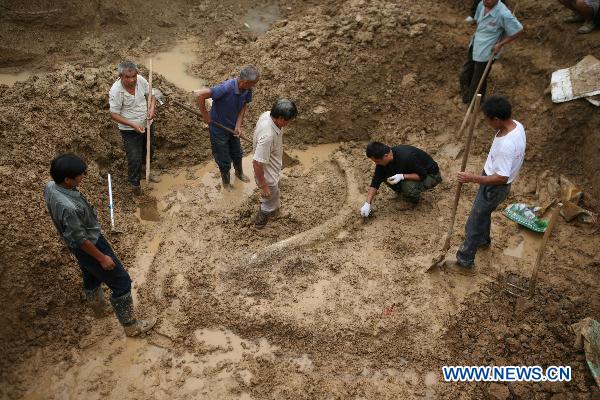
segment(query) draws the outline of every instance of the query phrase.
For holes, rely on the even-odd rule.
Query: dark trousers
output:
[[[479,62],[473,61],[472,53],[473,49],[470,45],[467,59],[463,65],[459,78],[460,86],[460,95],[461,93],[463,103],[469,104],[476,93],[477,87],[486,67],[487,62]],[[487,88],[487,77],[486,77],[479,92],[484,98]]]
[[[243,155],[243,151],[241,147],[240,138],[236,137],[230,133],[223,130],[211,124],[209,126],[212,154],[221,172],[226,173],[230,171],[232,162],[241,162]]]
[[[131,280],[129,275],[118,258],[114,253],[110,245],[101,234],[96,244],[99,251],[112,258],[115,264],[114,269],[109,271],[102,268],[99,262],[82,250],[78,248],[70,250],[76,258],[79,264],[82,274],[84,290],[89,291],[97,289],[103,282],[112,290],[112,298],[121,297],[131,291]]]
[[[491,214],[506,198],[510,190],[510,184],[505,185],[480,185],[465,227],[465,238],[456,255],[458,260],[464,265],[473,265],[477,249],[481,246],[491,243],[490,231],[491,227]]]
[[[422,192],[429,190],[438,185],[442,180],[441,174],[439,173],[429,175],[422,181],[410,181],[404,180],[395,185],[391,185],[386,182],[387,185],[397,193],[402,196],[403,199],[415,204],[419,202]]]
[[[128,163],[128,180],[132,186],[139,186],[141,177],[142,169],[146,159],[146,133],[143,134],[133,130],[120,130]],[[154,151],[154,124],[152,124],[150,129],[151,141],[151,158],[153,157]]]

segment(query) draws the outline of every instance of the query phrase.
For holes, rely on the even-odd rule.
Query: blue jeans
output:
[[[133,130],[120,130],[122,137],[128,164],[128,179],[131,185],[135,186],[139,186],[141,177],[142,168],[146,159],[146,133],[143,134]],[[152,124],[150,129],[151,143],[151,158],[153,157],[154,151],[154,124]]]
[[[96,244],[96,246],[100,252],[111,257],[115,264],[114,269],[109,271],[102,268],[99,262],[79,248],[72,248],[70,249],[78,261],[82,274],[84,290],[91,291],[97,289],[103,281],[112,291],[112,298],[121,297],[131,291],[131,279],[128,273],[124,268],[121,262],[114,253],[110,245],[106,240],[103,235],[100,235]]]
[[[465,238],[456,255],[459,262],[465,266],[473,266],[477,250],[480,246],[490,244],[491,213],[505,200],[510,190],[510,184],[506,185],[480,185],[478,192],[473,203],[472,208],[465,227]]]
[[[230,171],[232,162],[241,162],[243,155],[243,151],[241,147],[240,139],[232,134],[221,129],[210,123],[209,128],[212,151],[212,154],[221,172],[226,173]]]

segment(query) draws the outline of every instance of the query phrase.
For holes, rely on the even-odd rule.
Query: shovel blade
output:
[[[445,260],[446,253],[444,252],[440,254],[432,259],[432,263],[431,264],[426,270],[427,273],[431,272]]]

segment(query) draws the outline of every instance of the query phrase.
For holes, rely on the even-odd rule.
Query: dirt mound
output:
[[[494,217],[494,247],[480,255],[478,276],[469,280],[438,273],[424,277],[421,267],[440,246],[448,217],[460,140],[453,135],[465,111],[456,95],[457,77],[472,28],[462,23],[466,10],[455,8],[455,2],[358,0],[318,3],[287,1],[276,3],[280,19],[263,34],[246,29],[243,17],[257,5],[210,1],[194,6],[183,0],[169,3],[109,2],[1,2],[0,35],[8,39],[0,50],[0,66],[43,69],[47,74],[0,88],[0,218],[0,280],[1,397],[20,397],[52,363],[61,367],[54,372],[59,387],[88,366],[86,348],[100,351],[99,375],[81,383],[78,390],[104,396],[150,396],[157,381],[169,397],[199,396],[203,390],[228,396],[246,394],[259,398],[364,397],[368,398],[457,397],[483,398],[499,388],[482,385],[439,385],[439,367],[445,364],[569,364],[574,370],[572,383],[556,386],[516,385],[508,388],[514,397],[531,398],[574,393],[585,399],[596,393],[580,354],[571,351],[568,325],[587,315],[600,320],[597,296],[584,297],[583,293],[597,293],[597,230],[560,224],[536,295],[526,311],[499,289],[496,276],[502,267],[527,277],[525,260],[512,258],[503,253],[524,235],[516,226],[499,215]],[[108,114],[107,93],[116,76],[112,65],[123,58],[143,59],[183,38],[196,39],[198,59],[189,71],[212,85],[234,75],[242,64],[253,63],[263,71],[245,125],[251,133],[255,119],[278,97],[289,97],[299,104],[300,117],[286,132],[286,145],[300,149],[319,143],[346,142],[341,148],[362,191],[368,184],[373,165],[364,157],[364,139],[414,144],[430,152],[440,164],[445,181],[428,194],[416,210],[407,211],[385,190],[378,196],[373,220],[365,222],[350,217],[326,240],[319,240],[304,251],[292,250],[259,267],[247,265],[248,256],[269,245],[312,228],[335,216],[346,199],[343,174],[326,160],[288,170],[281,184],[284,209],[263,233],[253,231],[251,219],[257,203],[256,193],[237,202],[216,204],[218,188],[190,179],[158,200],[162,220],[157,224],[142,223],[133,215],[138,205],[130,196],[121,139]],[[523,0],[517,11],[528,33],[512,45],[494,66],[488,90],[510,95],[515,117],[527,128],[528,146],[525,165],[508,201],[538,202],[537,179],[547,169],[552,176],[566,175],[586,192],[586,207],[597,210],[599,132],[597,111],[584,100],[554,106],[546,92],[552,70],[573,65],[593,48],[597,35],[575,36],[570,27],[560,23],[560,5]],[[98,210],[103,227],[108,228],[105,174],[112,173],[122,234],[110,239],[132,274],[141,310],[158,314],[159,324],[150,341],[162,349],[102,342],[103,333],[119,334],[114,322],[90,320],[78,295],[81,290],[79,271],[59,240],[43,204],[41,190],[48,177],[49,160],[65,150],[80,154],[91,167],[82,190]],[[168,105],[157,112],[157,169],[189,168],[211,158],[206,130],[197,118]],[[226,326],[226,336],[244,343],[243,356],[197,372],[198,359],[224,356],[231,343],[210,346],[198,339]],[[480,170],[492,133],[481,122],[477,128],[469,170]],[[123,366],[112,364],[114,353],[130,356],[118,362],[152,372],[152,384],[132,375],[123,378],[123,387],[111,376]],[[191,101],[187,94],[156,74],[153,81],[168,97]],[[178,384],[199,377],[208,382],[201,390]],[[470,203],[462,201],[456,226],[463,227]],[[258,351],[264,340],[279,350]],[[476,188],[469,186],[462,195],[471,200]],[[48,393],[60,398],[58,387]]]
[[[3,250],[0,255],[2,299],[6,312],[2,313],[0,335],[8,345],[1,362],[3,374],[21,356],[24,348],[32,349],[48,341],[74,340],[82,333],[87,332],[87,327],[76,322],[81,318],[81,309],[78,299],[80,280],[78,271],[72,267],[73,261],[59,240],[45,208],[41,190],[49,178],[49,161],[62,152],[72,152],[83,157],[90,165],[83,191],[99,211],[101,222],[108,230],[107,188],[106,175],[112,173],[116,201],[125,210],[133,211],[136,207],[131,198],[126,178],[126,165],[120,137],[109,116],[107,94],[116,74],[110,69],[91,69],[67,67],[58,72],[31,78],[10,88],[5,86],[0,95],[2,106],[0,136],[2,147],[0,154],[0,175],[3,181],[11,184],[3,187],[0,195],[2,234],[0,241]],[[198,150],[188,156],[188,160],[203,159],[208,155],[207,136],[195,133],[198,129],[194,121],[174,110],[157,118],[157,122],[161,127],[156,144],[163,149],[176,149],[191,145]],[[156,166],[177,164],[176,157],[168,150],[158,156]],[[65,319],[57,316],[75,313],[77,317]],[[169,90],[169,84],[163,84],[159,76],[156,83]]]
[[[514,398],[519,399],[541,398],[558,393],[565,393],[586,397],[598,392],[583,360],[585,356],[573,348],[575,337],[569,326],[590,315],[594,315],[600,306],[597,296],[588,296],[599,288],[594,283],[587,295],[571,285],[568,280],[564,283],[553,287],[543,286],[532,299],[517,299],[503,290],[507,287],[496,282],[489,285],[466,302],[464,311],[452,317],[452,321],[445,338],[451,350],[451,358],[446,361],[451,365],[537,365],[546,367],[553,365],[570,365],[572,369],[572,380],[563,384],[531,384],[519,383],[507,385]],[[485,384],[479,384],[469,390],[478,398],[485,397],[490,386]],[[580,272],[591,280],[597,272],[597,266],[588,263]]]

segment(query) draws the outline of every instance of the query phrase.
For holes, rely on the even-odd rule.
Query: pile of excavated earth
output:
[[[507,276],[525,285],[530,274],[541,239],[497,212],[492,219],[493,246],[478,254],[476,275],[466,276],[424,269],[442,246],[451,211],[464,136],[455,135],[466,111],[458,95],[458,77],[473,27],[462,22],[469,10],[459,1],[360,0],[251,2],[247,1],[97,1],[82,5],[63,0],[22,2],[0,0],[0,67],[6,75],[28,70],[29,78],[0,85],[0,304],[0,398],[90,398],[391,399],[412,398],[593,399],[600,395],[570,326],[588,316],[600,321],[598,225],[559,220],[545,254],[535,295],[527,300],[505,292]],[[148,76],[148,58],[184,43],[194,56],[185,73],[211,86],[235,75],[243,64],[255,64],[262,72],[243,130],[250,136],[257,118],[281,95],[293,99],[299,107],[298,119],[285,131],[284,147],[301,162],[283,170],[281,214],[261,232],[252,228],[259,195],[253,184],[235,181],[232,193],[221,190],[205,123],[170,102],[177,99],[194,106],[190,88],[178,87],[165,71],[153,70],[153,84],[164,92],[166,103],[158,109],[155,170],[161,172],[163,182],[145,187],[141,198],[131,196],[122,141],[108,110],[108,91],[117,77],[116,64],[126,58],[140,63],[142,76]],[[572,66],[588,54],[599,55],[598,32],[580,37],[560,20],[566,15],[559,3],[520,0],[517,13],[527,32],[494,64],[487,91],[510,96],[515,117],[528,129],[525,164],[505,203],[543,204],[564,176],[584,191],[583,207],[597,213],[600,209],[598,110],[584,99],[555,105],[548,94],[551,72]],[[59,239],[44,204],[42,192],[53,156],[70,151],[83,157],[90,167],[81,190],[95,207],[108,238],[131,275],[138,313],[158,317],[155,329],[142,339],[126,338],[114,315],[96,321],[84,305],[79,267]],[[364,150],[368,140],[412,144],[429,152],[440,166],[444,181],[426,195],[416,208],[407,211],[389,190],[380,191],[373,218],[363,220],[358,214],[374,169]],[[572,381],[561,383],[445,383],[440,372],[443,365],[571,365]],[[494,133],[479,119],[467,170],[480,172]],[[476,185],[466,185],[458,208],[453,252],[461,241]],[[113,176],[116,220],[122,234],[110,233],[106,174]],[[159,218],[144,218],[149,206]]]

